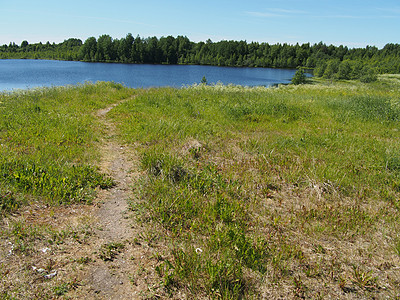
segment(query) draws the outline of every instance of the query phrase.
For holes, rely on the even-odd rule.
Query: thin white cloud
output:
[[[322,18],[341,19],[362,19],[366,20],[367,19],[374,19],[391,18],[395,18],[395,16],[383,15],[373,15],[375,16],[367,15],[322,15],[320,16],[313,16],[313,17],[318,18]]]
[[[358,14],[336,14],[329,15],[323,14],[319,15],[311,14],[310,12],[302,10],[296,10],[276,8],[269,8],[264,11],[246,11],[245,14],[255,17],[264,18],[274,18],[292,17],[296,16],[300,17],[303,16],[309,18],[319,18],[342,19],[379,19],[396,18],[400,12],[400,8],[396,7],[397,8],[390,9],[382,8],[378,10],[386,14],[376,14],[372,15],[370,14],[366,15]]]
[[[314,18],[321,19],[319,18],[334,19],[383,19],[398,18],[398,16],[392,15],[373,15],[375,16],[369,15],[310,15],[303,13],[307,18]],[[268,12],[246,12],[246,14],[255,17],[266,18],[273,17],[277,18],[278,17],[283,18],[288,17],[292,17],[296,14],[283,14]]]
[[[267,10],[280,13],[291,14],[308,14],[308,12],[307,11],[299,10],[280,9],[275,8],[271,8]]]
[[[285,17],[285,15],[281,14],[260,12],[244,12],[248,15],[254,16],[257,17]]]
[[[299,10],[282,9],[278,8],[269,8],[262,12],[246,11],[245,13],[252,16],[259,17],[292,17],[295,15],[304,15],[309,13],[307,11]]]
[[[327,18],[344,19],[361,19],[370,18],[366,16],[354,15],[326,15],[324,16],[320,16],[318,17]]]
[[[400,7],[396,7],[394,8],[377,8],[377,10],[389,13],[398,14],[400,14]]]

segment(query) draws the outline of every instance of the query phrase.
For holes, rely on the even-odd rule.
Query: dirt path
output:
[[[100,191],[99,197],[104,202],[101,206],[98,212],[99,223],[96,226],[102,230],[96,229],[97,235],[102,238],[111,242],[120,241],[132,238],[132,230],[127,219],[123,217],[129,207],[127,202],[132,196],[131,190],[133,177],[135,175],[134,170],[138,166],[134,166],[135,162],[135,157],[133,152],[129,152],[128,148],[119,144],[115,140],[115,125],[106,119],[106,115],[115,105],[112,106],[98,112],[98,116],[103,122],[105,126],[107,135],[105,136],[101,152],[102,154],[102,160],[100,163],[101,170],[105,173],[111,175],[116,184],[112,189]]]
[[[97,112],[96,117],[102,122],[101,159],[96,164],[100,167],[102,172],[111,176],[116,184],[109,190],[99,190],[97,198],[93,201],[94,205],[80,204],[73,204],[66,206],[54,206],[35,201],[0,220],[0,299],[52,299],[60,297],[71,299],[147,299],[156,297],[160,280],[155,274],[155,268],[159,261],[160,249],[155,246],[155,234],[153,229],[148,227],[142,220],[139,213],[129,209],[129,203],[138,203],[133,190],[135,183],[141,175],[139,171],[139,163],[133,142],[125,146],[118,141],[117,129],[108,114],[112,109],[123,102],[133,100],[129,98]]]
[[[135,279],[139,265],[145,251],[139,244],[133,242],[139,236],[139,231],[128,211],[128,202],[132,197],[132,185],[138,174],[137,158],[134,151],[116,141],[116,129],[114,125],[107,117],[107,113],[117,105],[113,105],[97,112],[97,117],[104,123],[105,135],[102,142],[102,159],[100,163],[101,171],[111,176],[117,184],[112,189],[100,191],[98,196],[99,208],[95,213],[96,221],[94,226],[95,232],[92,249],[97,250],[97,258],[89,267],[83,279],[86,283],[83,289],[89,298],[100,299],[131,299],[140,298],[140,292],[147,287],[137,283],[140,282]]]

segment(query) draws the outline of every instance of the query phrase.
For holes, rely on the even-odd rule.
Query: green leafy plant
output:
[[[54,287],[53,288],[54,294],[58,296],[60,296],[64,295],[69,291],[71,287],[69,283],[65,283],[58,285]]]
[[[353,271],[352,282],[357,285],[361,288],[366,289],[372,289],[376,288],[377,284],[377,278],[372,275],[372,271],[367,272],[356,266],[353,266]]]
[[[112,261],[121,251],[125,246],[121,243],[112,242],[105,244],[104,244],[101,246],[99,256],[102,260],[107,261]]]
[[[90,166],[74,165],[67,167],[52,166],[44,167],[38,165],[34,162],[23,162],[15,160],[11,161],[4,161],[0,162],[0,179],[9,184],[15,187],[22,192],[26,192],[39,195],[45,196],[59,203],[69,203],[89,200],[92,192],[97,185],[103,188],[113,187],[114,183],[111,178],[99,173],[97,169]]]
[[[17,209],[20,205],[19,201],[16,198],[15,194],[10,191],[4,191],[0,189],[0,214],[4,212],[11,212]]]

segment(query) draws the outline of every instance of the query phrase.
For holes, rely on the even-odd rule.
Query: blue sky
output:
[[[125,37],[127,33],[144,37],[152,36],[183,35],[194,41],[204,41],[209,38],[214,41],[225,40],[240,40],[276,43],[317,43],[321,41],[327,44],[344,45],[351,47],[364,47],[371,44],[382,48],[386,43],[400,43],[400,0],[384,0],[378,1],[362,0],[247,0],[243,1],[211,0],[186,1],[180,0],[170,0],[166,1],[156,0],[129,1],[115,0],[71,0],[67,1],[21,0],[6,1],[0,0],[0,44],[21,43],[24,39],[31,43],[42,42],[61,42],[65,39],[75,37],[84,40],[91,36],[97,37],[103,34],[108,34],[115,38]]]

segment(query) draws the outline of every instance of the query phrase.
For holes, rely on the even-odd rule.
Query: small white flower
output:
[[[37,273],[41,273],[45,272],[45,269],[41,268],[38,269],[37,267],[33,266],[32,267],[33,270],[39,272]]]
[[[11,249],[9,250],[9,254],[7,255],[13,255],[14,245],[10,242],[8,243],[11,245]]]
[[[41,248],[41,252],[45,253],[51,249],[47,247],[46,247],[42,249]]]
[[[52,278],[57,275],[57,271],[56,270],[54,271],[53,272],[49,274],[44,276],[44,277],[48,279]]]

